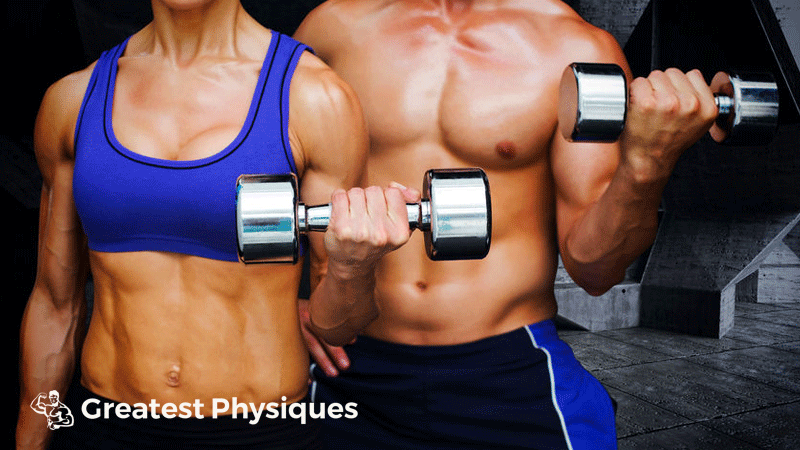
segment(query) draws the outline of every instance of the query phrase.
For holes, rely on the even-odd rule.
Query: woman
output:
[[[50,438],[44,419],[26,406],[40,393],[55,390],[64,395],[78,360],[82,384],[73,392],[75,427],[56,431],[56,441],[68,448],[145,448],[184,445],[188,448],[314,448],[315,428],[296,420],[250,420],[211,416],[222,402],[284,405],[302,401],[307,392],[308,358],[300,331],[295,302],[302,266],[246,266],[236,261],[234,186],[239,174],[296,172],[302,180],[301,197],[308,204],[332,202],[333,213],[327,233],[309,238],[314,285],[310,306],[314,327],[332,343],[345,343],[378,314],[372,298],[375,261],[409,239],[405,202],[417,200],[419,193],[397,187],[360,189],[368,143],[359,104],[351,90],[303,45],[260,26],[236,0],[152,0],[154,21],[88,67],[53,84],[44,96],[34,134],[35,148],[43,178],[37,279],[24,314],[21,334],[22,404],[17,429],[17,448],[45,448]],[[84,283],[90,269],[95,283],[92,322],[84,332]],[[117,403],[148,405],[148,419],[119,418]],[[110,418],[90,418],[80,406],[109,404]],[[166,404],[186,406],[178,411],[167,412]]]

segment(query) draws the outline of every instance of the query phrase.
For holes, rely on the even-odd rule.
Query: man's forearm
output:
[[[592,295],[600,295],[622,280],[628,266],[651,245],[656,235],[658,222],[657,216],[661,195],[668,178],[669,170],[636,167],[623,161],[618,167],[606,191],[571,228],[566,238],[562,254],[565,267],[574,281]]]

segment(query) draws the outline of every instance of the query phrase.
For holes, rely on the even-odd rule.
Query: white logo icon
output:
[[[69,408],[59,401],[59,393],[53,389],[49,394],[41,393],[33,401],[30,406],[34,411],[47,417],[48,429],[55,430],[62,427],[71,427],[74,423],[74,418]]]

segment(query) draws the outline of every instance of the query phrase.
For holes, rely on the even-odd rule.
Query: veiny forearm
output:
[[[656,236],[658,205],[671,168],[653,166],[649,163],[639,164],[623,161],[617,168],[611,181],[605,192],[570,229],[562,249],[562,261],[574,281],[592,295],[600,295],[621,281],[628,266],[651,245]]]
[[[340,346],[348,343],[365,327],[378,316],[378,307],[374,300],[375,278],[373,270],[365,274],[344,276],[329,272],[323,276],[316,288],[311,294],[309,306],[310,322],[316,335],[332,345]]]

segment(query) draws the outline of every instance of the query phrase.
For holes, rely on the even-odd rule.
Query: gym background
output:
[[[612,33],[624,49],[635,75],[644,76],[651,70],[674,66],[686,70],[699,67],[709,80],[717,70],[771,71],[780,89],[780,120],[775,140],[765,147],[724,147],[705,137],[682,156],[664,193],[659,234],[653,247],[629,269],[627,279],[600,298],[590,298],[559,269],[556,286],[560,310],[559,320],[567,339],[589,370],[607,368],[589,336],[597,334],[637,341],[635,330],[664,330],[659,336],[686,336],[691,343],[695,337],[712,338],[724,351],[727,340],[749,340],[769,346],[773,360],[763,361],[782,392],[772,403],[795,411],[794,417],[773,420],[730,414],[734,448],[784,448],[768,439],[753,440],[734,430],[755,429],[800,440],[800,297],[800,49],[800,3],[796,0],[567,0],[588,21]],[[13,369],[18,374],[19,322],[35,277],[37,224],[41,180],[32,151],[32,125],[44,91],[54,81],[93,62],[102,51],[118,43],[151,20],[150,3],[97,0],[9,0],[3,11],[3,81],[6,112],[0,124],[0,201],[7,218],[1,298],[10,322],[3,331]],[[706,418],[677,413],[684,421],[672,419],[671,405],[659,403],[659,398],[677,394],[663,385],[653,385],[664,392],[652,396],[618,392],[621,407],[639,404],[622,395],[629,395],[649,405],[636,411],[621,410],[617,420],[621,438],[642,436],[659,429],[680,430]],[[243,0],[244,7],[265,26],[291,35],[307,13],[321,2],[315,0]],[[745,336],[734,324],[769,330]],[[10,408],[16,418],[19,390],[15,381]],[[13,442],[14,420],[2,432]],[[732,366],[743,362],[741,354],[726,360]],[[645,357],[633,358],[630,366],[648,363]],[[647,417],[635,424],[630,415]],[[769,321],[751,323],[768,316]]]

